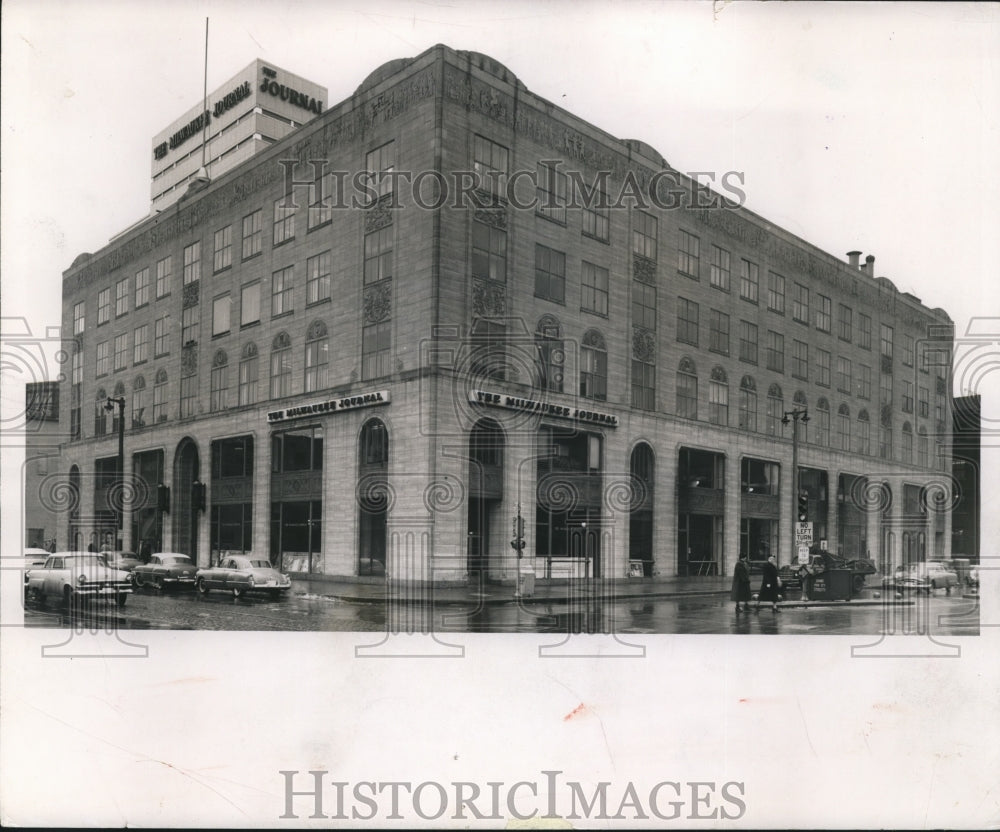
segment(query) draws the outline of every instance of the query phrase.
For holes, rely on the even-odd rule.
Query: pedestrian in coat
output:
[[[779,582],[776,561],[776,559],[772,554],[764,564],[761,585],[759,592],[755,612],[759,611],[761,601],[770,601],[772,605],[772,612],[777,612],[778,610],[776,603],[778,598]]]
[[[736,602],[735,613],[739,614],[748,608],[748,604],[751,599],[751,584],[748,563],[748,556],[741,553],[734,569],[730,599]],[[741,609],[741,602],[744,603]]]

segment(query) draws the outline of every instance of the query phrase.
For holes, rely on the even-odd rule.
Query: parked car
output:
[[[288,576],[273,568],[268,560],[251,556],[225,556],[216,567],[198,569],[196,580],[196,585],[200,593],[205,594],[214,589],[230,591],[238,598],[249,592],[260,591],[266,592],[275,597],[285,594],[292,584]]]
[[[26,600],[28,595],[28,573],[31,569],[44,566],[48,558],[50,553],[46,550],[38,548],[24,548],[24,555],[23,563],[24,573],[24,594]]]
[[[69,551],[54,553],[48,556],[44,565],[28,570],[27,596],[42,607],[49,599],[63,604],[71,610],[78,602],[98,597],[115,599],[118,606],[123,606],[132,590],[127,572],[109,568],[98,553]]]
[[[950,594],[951,587],[959,585],[959,579],[956,571],[941,561],[928,561],[924,563],[913,564],[919,573],[925,575],[929,581],[932,590],[941,587],[945,587],[946,591]]]
[[[130,572],[142,562],[136,553],[127,551],[113,551],[105,550],[98,553],[104,557],[108,567]]]
[[[132,581],[135,587],[140,588],[148,585],[161,590],[169,586],[194,586],[197,568],[189,556],[181,553],[156,553],[151,556],[148,563],[140,564],[133,569],[131,573]]]
[[[891,588],[900,591],[910,591],[930,593],[939,587],[944,587],[949,594],[952,586],[959,586],[958,575],[939,561],[929,561],[925,563],[912,563],[906,566],[900,566],[896,568],[892,576],[884,576],[882,582],[883,588]]]
[[[972,594],[978,594],[980,582],[978,566],[974,566],[968,572],[965,580],[967,591]]]

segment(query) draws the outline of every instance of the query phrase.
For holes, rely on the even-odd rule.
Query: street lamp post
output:
[[[793,482],[791,491],[790,538],[790,564],[794,558],[796,546],[797,511],[799,496],[798,436],[798,426],[800,421],[804,424],[809,423],[808,409],[804,407],[798,408],[783,413],[782,424],[787,425],[791,421],[793,426],[792,441],[792,470]]]
[[[117,550],[124,550],[124,502],[125,496],[124,467],[124,430],[125,408],[125,396],[109,397],[106,401],[104,406],[107,411],[113,413],[116,404],[118,408],[118,459],[117,463],[119,476],[121,505],[118,511],[118,524],[116,546]]]

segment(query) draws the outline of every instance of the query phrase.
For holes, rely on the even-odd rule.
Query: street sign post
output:
[[[795,540],[797,555],[800,564],[808,559],[809,549],[813,542],[813,522],[797,522],[795,526]]]

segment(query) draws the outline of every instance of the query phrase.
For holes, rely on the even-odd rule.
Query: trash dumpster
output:
[[[533,567],[522,566],[519,570],[518,579],[515,595],[515,597],[522,598],[533,597],[535,588],[535,573]]]
[[[853,595],[853,572],[849,569],[834,569],[825,570],[815,575],[811,581],[811,585],[807,582],[809,600],[841,600],[850,601]]]

